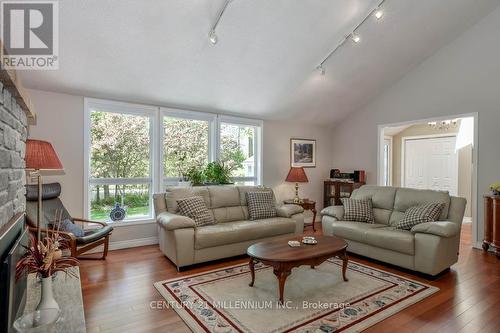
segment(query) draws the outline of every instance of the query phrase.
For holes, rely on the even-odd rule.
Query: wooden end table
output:
[[[293,199],[289,199],[291,200],[286,200],[285,199],[284,204],[293,204],[301,206],[304,210],[310,210],[313,214],[313,218],[312,225],[314,233],[316,231],[315,226],[315,222],[317,213],[316,206],[316,202],[312,200],[306,199],[302,200],[298,203],[293,201]]]
[[[345,240],[334,236],[316,236],[318,243],[315,245],[309,245],[303,244],[299,247],[291,247],[287,244],[289,240],[296,240],[300,241],[303,237],[285,238],[257,243],[252,245],[247,249],[247,253],[250,257],[249,265],[251,276],[250,288],[254,286],[255,278],[255,263],[260,262],[273,267],[273,271],[277,278],[279,283],[279,301],[283,305],[284,295],[284,288],[286,279],[291,273],[292,268],[298,267],[304,265],[308,265],[313,269],[328,259],[334,257],[338,257],[343,261],[342,270],[343,281],[348,281],[346,274],[348,259],[346,250],[348,245]]]
[[[492,195],[485,195],[484,198],[485,202],[484,225],[484,237],[482,246],[485,252],[491,248],[489,247],[493,248],[497,259],[500,259],[500,196]]]

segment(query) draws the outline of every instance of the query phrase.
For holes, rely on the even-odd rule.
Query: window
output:
[[[236,184],[254,185],[260,183],[259,165],[261,156],[255,153],[260,153],[260,136],[261,126],[260,122],[250,121],[245,121],[241,119],[232,118],[221,116],[219,129],[219,140],[220,144],[219,155],[219,159],[227,165],[231,170],[231,175]]]
[[[154,109],[136,107],[123,103],[109,103],[91,102],[87,104],[88,148],[88,191],[87,196],[88,216],[91,220],[104,221],[110,221],[110,213],[117,203],[126,211],[125,220],[140,220],[152,218],[152,209],[151,194],[153,190],[153,148]]]
[[[152,194],[163,190],[166,185],[177,185],[191,169],[203,169],[210,162],[218,160],[231,167],[231,175],[235,183],[252,185],[261,183],[261,121],[206,113],[148,106],[85,98],[85,180],[87,188],[85,195],[85,217],[94,220],[111,222],[110,213],[117,203],[127,212],[124,221],[151,221],[153,216]]]
[[[162,163],[164,184],[175,184],[184,179],[189,170],[193,168],[202,168],[209,162],[213,160],[213,148],[211,142],[211,137],[214,136],[214,124],[216,120],[216,115],[162,108],[162,115],[163,121],[162,125],[163,137]]]

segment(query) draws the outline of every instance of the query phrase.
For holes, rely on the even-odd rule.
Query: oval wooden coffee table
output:
[[[247,253],[250,257],[249,265],[251,274],[251,282],[248,286],[253,287],[255,280],[255,270],[254,266],[256,262],[261,262],[266,265],[272,266],[279,283],[279,301],[283,304],[285,282],[287,278],[291,273],[292,268],[308,265],[313,269],[328,259],[334,257],[338,257],[343,260],[342,273],[344,281],[348,281],[346,274],[348,259],[346,250],[348,245],[345,240],[334,236],[316,236],[317,245],[308,245],[301,243],[301,247],[290,247],[287,241],[292,240],[301,241],[302,237],[288,238],[262,242],[251,245],[247,250]]]

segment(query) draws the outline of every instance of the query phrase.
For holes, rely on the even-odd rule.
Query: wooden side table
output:
[[[484,195],[485,203],[485,209],[484,234],[484,238],[482,246],[485,251],[489,250],[490,246],[494,248],[497,259],[500,259],[500,196],[488,195]]]
[[[308,210],[312,211],[313,215],[312,227],[314,232],[316,231],[315,226],[315,222],[317,213],[316,206],[316,202],[312,200],[306,199],[300,201],[302,202],[297,203],[292,200],[294,199],[289,199],[291,200],[286,200],[285,199],[284,204],[295,204],[301,206],[304,210]]]

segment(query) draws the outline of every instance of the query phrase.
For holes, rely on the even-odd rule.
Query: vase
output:
[[[178,186],[183,187],[191,187],[192,185],[191,181],[184,181],[180,180],[178,183]]]
[[[36,310],[32,312],[27,313],[18,318],[13,324],[14,329],[18,332],[23,333],[51,333],[55,331],[55,327],[60,317],[60,310],[54,309],[45,309],[43,310]]]
[[[52,276],[48,276],[50,277],[46,277],[42,278],[41,287],[41,294],[40,301],[35,310],[54,309],[60,310],[59,306],[55,299],[54,298],[53,294],[52,281]]]

